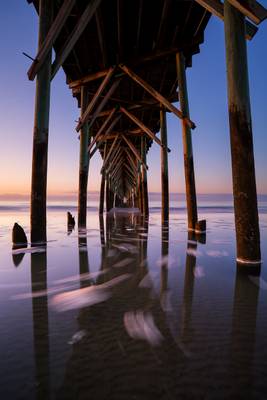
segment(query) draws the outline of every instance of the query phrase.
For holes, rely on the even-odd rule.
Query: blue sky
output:
[[[0,18],[1,52],[0,75],[1,87],[0,110],[0,135],[1,139],[0,162],[0,193],[15,193],[28,194],[30,189],[32,140],[35,83],[28,81],[27,72],[31,61],[22,55],[23,50],[32,56],[36,55],[38,18],[33,7],[27,4],[26,0],[10,0],[2,5]],[[232,189],[229,132],[227,106],[227,93],[223,22],[212,16],[206,30],[204,43],[201,47],[201,53],[193,57],[193,67],[187,70],[188,86],[191,119],[196,123],[197,127],[193,132],[193,141],[197,192],[202,193],[230,193]],[[78,167],[79,145],[75,128],[79,113],[76,100],[72,96],[65,82],[64,74],[61,69],[52,83],[50,120],[49,149],[48,189],[50,193],[61,193],[76,192],[78,184]],[[263,22],[253,40],[248,43],[248,55],[255,156],[258,192],[267,194],[267,181],[265,177],[267,166],[267,143],[266,139],[267,117],[267,86],[266,82],[267,60],[267,22]],[[184,192],[183,155],[180,120],[168,113],[168,138],[171,151],[169,159],[170,191],[175,192]],[[154,143],[148,154],[149,171],[148,175],[149,191],[160,191],[160,154],[158,145]],[[99,190],[101,158],[96,154],[91,161],[89,179],[89,190]],[[267,7],[267,1],[260,2]]]

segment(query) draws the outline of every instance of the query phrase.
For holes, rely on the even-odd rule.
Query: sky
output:
[[[1,5],[0,26],[0,85],[1,89],[0,106],[0,197],[7,194],[29,195],[31,179],[32,140],[35,88],[35,83],[27,79],[27,71],[32,61],[22,55],[22,51],[35,57],[37,46],[38,19],[34,7],[23,0],[8,0]],[[227,103],[226,71],[223,22],[212,16],[205,32],[205,43],[201,45],[201,52],[193,57],[193,66],[187,70],[187,77],[191,119],[196,123],[197,127],[192,133],[197,193],[232,193],[232,187],[229,130]],[[53,195],[66,195],[76,193],[78,186],[78,172],[79,142],[75,128],[80,111],[67,85],[64,73],[61,69],[52,82],[50,114],[48,171],[48,194]],[[260,25],[258,32],[252,41],[248,42],[248,58],[256,172],[258,193],[267,194],[267,180],[265,176],[267,168],[267,143],[266,139],[267,119],[267,82],[266,78],[267,64],[267,20]],[[169,169],[170,191],[176,193],[185,192],[184,181],[182,137],[180,119],[168,113],[168,143],[171,150],[169,154]],[[155,142],[147,155],[149,192],[160,192],[160,148]],[[90,163],[88,187],[89,191],[98,191],[100,186],[101,158],[96,152]],[[261,0],[261,4],[267,6],[267,0]]]

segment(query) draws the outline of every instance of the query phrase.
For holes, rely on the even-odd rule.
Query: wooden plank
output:
[[[107,64],[107,49],[105,37],[105,27],[103,21],[102,13],[100,8],[98,8],[95,13],[97,29],[99,43],[102,55],[102,57],[104,68]]]
[[[179,110],[174,106],[163,96],[158,92],[150,85],[146,82],[129,68],[122,64],[118,66],[132,79],[142,87],[155,98],[158,102],[162,104],[171,112],[181,119],[184,119],[186,124],[192,129],[196,127],[193,121],[190,120],[190,119],[183,115],[181,111]]]
[[[121,136],[121,137],[129,147],[135,155],[137,159],[138,159],[141,164],[144,164],[141,157],[136,148],[130,140],[128,140],[124,134],[119,135]],[[145,166],[145,167],[148,171],[148,166],[146,165]]]
[[[89,145],[88,148],[88,152],[90,152],[92,148],[98,139],[101,135],[104,130],[107,127],[113,116],[116,111],[116,108],[114,108],[110,113],[109,115],[101,126],[100,128]]]
[[[100,4],[102,0],[92,0],[88,5],[79,20],[69,37],[66,41],[62,48],[60,52],[58,52],[52,66],[51,80],[55,76],[57,72],[64,62],[74,47],[76,43],[82,34],[84,30],[94,15],[97,8]]]
[[[38,51],[34,61],[28,71],[28,76],[29,80],[34,80],[37,73],[40,69],[44,63],[48,54],[52,49],[52,47],[63,27],[76,1],[77,0],[65,0],[57,14],[55,19],[52,25],[49,30],[44,42]]]
[[[76,130],[79,131],[83,125],[85,121],[87,121],[96,103],[103,91],[106,87],[110,80],[114,72],[114,67],[110,67],[109,71],[105,77],[97,90],[94,95],[92,99],[88,105],[86,109],[82,115],[79,122],[77,127]]]
[[[267,18],[267,10],[259,3],[255,0],[228,0],[230,4],[231,4],[237,9],[244,15],[250,19],[252,21],[258,25],[260,23]]]
[[[224,7],[220,0],[196,0],[196,2],[206,9],[211,13],[221,19],[224,20]],[[259,29],[248,21],[245,22],[246,32],[246,39],[251,40]]]
[[[120,111],[126,115],[130,119],[140,128],[153,140],[162,147],[163,147],[163,145],[159,138],[147,127],[144,125],[142,121],[141,121],[135,116],[123,107],[120,107]],[[170,152],[170,149],[167,149],[168,152]]]

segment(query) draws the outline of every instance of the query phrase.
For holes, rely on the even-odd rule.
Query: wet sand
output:
[[[28,211],[15,209],[1,214],[0,251],[0,327],[1,333],[0,398],[17,399],[249,399],[265,399],[267,391],[267,268],[266,263],[267,213],[260,214],[263,260],[260,277],[246,274],[235,267],[235,238],[232,212],[207,208],[201,216],[207,219],[208,228],[206,236],[188,236],[184,211],[171,212],[169,226],[161,226],[159,210],[153,210],[148,220],[136,212],[112,213],[100,220],[95,211],[88,213],[88,229],[68,231],[66,224],[66,210],[49,210],[47,248],[27,249],[12,251],[10,240],[12,223],[16,221],[27,227]]]

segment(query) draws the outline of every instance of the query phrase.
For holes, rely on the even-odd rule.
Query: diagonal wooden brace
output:
[[[123,107],[120,107],[120,111],[127,116],[138,126],[153,140],[162,147],[164,148],[164,147],[161,141],[147,126],[134,115],[127,110]],[[171,149],[167,148],[167,151],[170,152],[170,150]]]
[[[119,67],[133,80],[146,90],[153,97],[160,103],[164,105],[167,109],[181,119],[183,119],[190,128],[193,129],[196,127],[193,121],[192,121],[188,118],[183,116],[182,112],[174,106],[163,96],[150,85],[146,82],[129,68],[122,64],[120,64]]]

